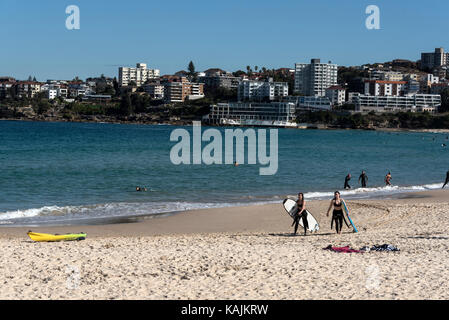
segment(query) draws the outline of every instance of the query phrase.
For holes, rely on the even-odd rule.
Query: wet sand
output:
[[[354,233],[344,225],[342,236],[330,229],[330,217],[325,217],[329,201],[310,201],[307,206],[320,223],[320,232],[307,236],[292,236],[291,219],[285,212],[281,204],[198,210],[181,213],[172,216],[145,219],[141,222],[103,225],[27,228],[0,227],[0,234],[3,262],[0,266],[1,299],[416,299],[449,299],[449,190],[437,190],[403,195],[397,200],[368,200],[346,201],[352,212],[352,217],[360,232]],[[30,229],[36,232],[62,233],[83,231],[88,233],[87,240],[76,242],[37,243],[30,240],[25,233]],[[397,246],[401,252],[335,253],[322,249],[331,244],[335,246],[350,246],[355,249],[386,243]]]

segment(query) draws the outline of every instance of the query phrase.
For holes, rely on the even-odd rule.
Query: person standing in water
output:
[[[349,226],[344,216],[342,205],[343,200],[340,196],[340,195],[339,191],[335,191],[334,196],[334,197],[331,201],[330,205],[327,212],[327,218],[329,215],[329,213],[332,207],[334,208],[331,223],[331,230],[333,226],[333,222],[335,221],[336,229],[337,234],[341,234],[342,225],[344,220],[345,224],[349,227]]]
[[[444,183],[442,189],[446,186],[447,183],[449,183],[449,171],[447,171],[446,176],[445,182]]]
[[[344,187],[344,189],[349,189],[352,187],[349,184],[349,182],[351,178],[351,174],[349,172],[348,174],[345,178]]]
[[[368,178],[365,172],[366,171],[362,171],[361,175],[360,175],[358,180],[360,184],[361,181],[362,188],[365,188],[366,186],[366,184],[368,180]]]
[[[295,235],[296,235],[300,220],[301,218],[303,223],[304,229],[304,235],[306,235],[307,230],[308,226],[307,215],[306,205],[303,193],[299,193],[297,202],[296,202],[298,207],[298,211],[295,216],[293,224],[295,225],[294,234]]]
[[[392,185],[391,182],[392,177],[390,172],[387,172],[389,173],[385,176],[385,180],[386,186],[390,186]]]

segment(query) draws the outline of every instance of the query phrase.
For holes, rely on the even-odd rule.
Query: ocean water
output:
[[[303,191],[308,199],[330,199],[335,190],[341,190],[347,173],[352,173],[351,191],[341,191],[345,198],[391,197],[402,192],[441,188],[446,172],[449,168],[449,149],[441,144],[449,144],[447,134],[431,133],[362,131],[358,130],[337,130],[333,131],[278,129],[278,170],[275,175],[259,176],[260,165],[174,165],[170,160],[170,150],[177,143],[169,141],[171,132],[179,127],[164,125],[136,125],[89,123],[59,123],[0,121],[0,225],[68,224],[108,218],[137,216],[184,211],[189,209],[219,207],[253,203],[281,202],[284,197]],[[361,170],[366,170],[369,179],[367,188],[361,189],[357,181]],[[383,178],[391,170],[393,187],[385,188]],[[135,186],[146,186],[148,192],[135,192]],[[191,132],[192,127],[183,127]],[[218,128],[222,133],[226,128]]]

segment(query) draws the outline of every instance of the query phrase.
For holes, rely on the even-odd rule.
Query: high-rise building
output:
[[[424,69],[431,69],[442,66],[449,65],[449,53],[445,53],[443,48],[435,48],[435,51],[430,53],[421,53],[421,68]]]
[[[133,82],[139,87],[144,84],[148,80],[158,78],[160,75],[160,70],[156,69],[148,69],[146,63],[137,63],[136,68],[126,67],[119,67],[119,79],[118,81],[120,86],[125,86],[129,85],[129,83]]]
[[[319,59],[312,59],[310,64],[298,63],[295,64],[295,82],[294,92],[310,96],[325,96],[327,88],[337,84],[337,75],[338,67],[336,64],[328,63],[321,63]]]

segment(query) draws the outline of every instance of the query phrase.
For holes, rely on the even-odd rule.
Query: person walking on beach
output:
[[[447,183],[449,183],[449,171],[447,171],[446,176],[445,182],[444,183],[442,189],[446,186]]]
[[[358,180],[360,184],[361,181],[362,188],[365,188],[366,186],[366,184],[368,180],[368,178],[365,172],[366,171],[362,171],[361,175],[360,175]]]
[[[351,174],[349,172],[348,174],[345,178],[344,187],[344,189],[349,189],[352,187],[349,184],[349,182],[351,178]]]
[[[385,180],[386,186],[390,186],[392,185],[391,182],[392,177],[390,172],[387,172],[389,173],[385,176]]]
[[[306,205],[303,193],[298,193],[298,199],[297,201],[298,211],[295,215],[293,224],[295,225],[294,230],[294,235],[296,235],[300,220],[301,219],[302,219],[304,230],[304,235],[306,235],[307,230],[308,226],[307,215]]]
[[[340,196],[340,195],[339,191],[335,191],[334,196],[334,197],[331,201],[330,205],[327,212],[327,218],[329,215],[329,213],[332,207],[334,208],[331,223],[331,230],[333,226],[333,222],[335,221],[336,230],[337,234],[341,234],[343,220],[349,229],[349,225],[344,217],[342,205],[343,200]]]

